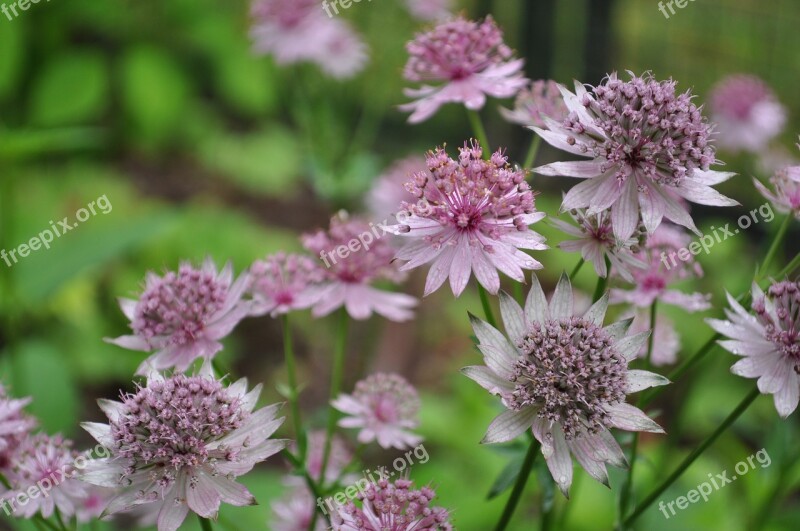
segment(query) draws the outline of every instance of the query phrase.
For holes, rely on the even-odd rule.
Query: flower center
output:
[[[766,339],[774,344],[777,350],[789,361],[793,363],[795,372],[800,373],[800,284],[796,282],[784,281],[772,285],[766,295],[772,302],[774,306],[774,314],[768,313],[764,298],[753,303],[753,308],[757,318],[764,326],[766,330]]]

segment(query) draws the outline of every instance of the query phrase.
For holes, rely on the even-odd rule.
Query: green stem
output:
[[[718,437],[724,432],[747,410],[754,400],[761,394],[756,386],[739,404],[710,436],[688,456],[684,460],[672,474],[665,480],[639,504],[632,514],[631,514],[623,521],[622,528],[624,529],[630,526],[669,486],[673,484],[704,451],[715,442]]]
[[[608,282],[608,278],[611,272],[610,270],[611,266],[609,258],[605,256],[606,268],[606,277],[598,277],[598,281],[593,295],[593,302],[598,301],[602,297],[606,290]]]
[[[306,449],[306,435],[302,427],[301,411],[299,403],[299,395],[296,372],[296,362],[288,316],[289,315],[285,314],[281,316],[281,322],[283,330],[283,336],[285,359],[289,384],[289,398],[293,421],[295,436],[297,440],[300,459],[301,463],[305,463]]]
[[[525,160],[523,164],[523,168],[528,169],[533,165],[536,159],[539,149],[541,145],[542,138],[538,134],[534,134],[534,139],[533,139]]]
[[[484,158],[488,159],[491,154],[490,144],[480,116],[477,111],[467,109],[467,113],[473,132],[483,149]]]
[[[330,402],[337,398],[341,390],[344,366],[348,318],[346,310],[343,308],[339,310],[339,315],[337,324],[336,339],[331,379]],[[326,431],[325,443],[320,474],[318,481],[322,485],[324,481],[330,455],[333,433],[335,429],[338,418],[338,411],[329,403],[329,413]]]
[[[585,259],[581,258],[572,271],[569,276],[570,281],[573,281],[575,277],[581,269],[585,263]]]
[[[772,263],[783,240],[794,217],[791,215],[787,215],[780,226],[766,255],[759,269],[756,281],[762,278],[767,274]]]
[[[198,517],[202,531],[212,531],[212,526],[210,520],[209,520],[198,515]]]
[[[791,273],[800,266],[800,252],[789,262],[789,264],[777,274],[775,278],[782,278],[786,276]]]
[[[59,531],[59,528],[54,524],[48,520],[43,517],[38,513],[36,513],[33,518],[33,521],[36,522],[53,531]]]
[[[482,306],[487,322],[494,327],[497,328],[497,324],[493,314],[489,299],[488,294],[482,285],[478,284],[479,293]]]
[[[507,502],[502,515],[494,531],[504,531],[508,525],[515,511],[521,496],[523,492],[540,448],[539,442],[534,439],[530,444],[518,476],[510,496]]]

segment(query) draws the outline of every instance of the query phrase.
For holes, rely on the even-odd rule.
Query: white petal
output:
[[[506,442],[514,439],[531,427],[538,413],[537,409],[533,407],[529,407],[520,411],[506,410],[494,419],[490,425],[481,443],[486,444]]]
[[[613,427],[629,431],[643,431],[655,433],[664,433],[664,430],[654,421],[639,409],[627,403],[622,402],[611,406],[606,406],[606,410],[609,415],[609,423]]]
[[[551,318],[555,320],[563,320],[572,317],[573,313],[573,295],[569,277],[563,272],[556,287],[549,306]]]
[[[524,312],[518,303],[508,294],[504,290],[499,293],[501,316],[507,333],[510,339],[515,342],[521,338],[526,332],[526,328]]]
[[[543,324],[550,319],[550,314],[548,304],[544,293],[537,277],[534,273],[531,277],[531,287],[528,294],[525,305],[525,317],[528,323],[537,322]]]
[[[463,374],[477,383],[492,394],[498,395],[503,391],[508,391],[513,390],[514,386],[511,382],[500,377],[488,367],[480,366],[469,366],[461,369]]]
[[[668,379],[658,374],[652,372],[641,370],[628,370],[626,377],[626,394],[634,393],[646,389],[653,387],[666,385],[671,383]]]
[[[618,352],[626,358],[626,360],[630,361],[636,358],[644,345],[646,344],[651,333],[650,331],[646,331],[632,336],[627,336],[615,343],[615,346]]]

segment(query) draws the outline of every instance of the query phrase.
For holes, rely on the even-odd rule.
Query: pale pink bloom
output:
[[[677,356],[680,351],[681,345],[679,336],[673,322],[665,315],[657,312],[655,326],[650,326],[650,310],[645,308],[635,308],[633,312],[625,314],[628,318],[632,317],[633,321],[629,330],[630,334],[637,334],[641,332],[651,331],[653,335],[653,349],[650,360],[653,366],[661,366],[674,364],[677,360]],[[647,355],[648,345],[644,344],[636,357],[643,358]]]
[[[716,125],[717,141],[719,146],[732,152],[745,151],[757,153],[764,149],[771,140],[781,133],[787,121],[787,112],[777,99],[771,88],[762,80],[756,76],[740,74],[724,78],[713,87],[709,100],[711,119]]]
[[[0,474],[4,472],[11,464],[11,460],[14,453],[36,425],[36,421],[22,410],[32,401],[30,397],[16,399],[9,396],[4,386],[0,384]]]
[[[87,494],[85,498],[81,500],[76,509],[76,517],[78,522],[84,523],[99,519],[108,503],[114,497],[114,490],[92,485],[87,490]]]
[[[787,167],[800,165],[800,159],[782,145],[774,145],[758,152],[757,168],[756,170],[757,174],[773,175]]]
[[[424,292],[426,296],[438,289],[448,277],[453,294],[458,297],[464,290],[473,271],[482,287],[495,294],[500,286],[498,270],[519,282],[524,282],[524,269],[541,269],[543,265],[520,249],[547,250],[544,237],[529,229],[530,225],[542,219],[545,213],[536,212],[534,194],[525,180],[525,171],[511,167],[500,149],[487,160],[482,159],[482,149],[476,141],[461,148],[458,159],[451,159],[441,147],[428,153],[427,162],[430,173],[417,173],[406,187],[425,203],[402,204],[407,211],[398,215],[398,224],[385,228],[393,233],[412,240],[397,253],[397,258],[407,261],[400,270],[407,271],[432,261]]]
[[[405,80],[422,83],[433,82],[443,83],[438,86],[423,84],[419,89],[405,89],[405,95],[416,100],[400,106],[400,110],[412,112],[408,122],[419,123],[431,117],[445,103],[461,103],[469,110],[480,110],[485,104],[487,95],[498,98],[507,98],[515,95],[527,82],[521,71],[524,61],[520,59],[512,59],[513,51],[504,44],[502,33],[490,15],[482,22],[469,21],[462,17],[440,24],[427,33],[419,34],[406,46],[410,56],[404,70]]]
[[[500,108],[501,115],[509,122],[524,126],[535,126],[541,128],[546,128],[544,116],[559,122],[567,118],[569,111],[564,101],[557,83],[551,80],[536,80],[516,95],[514,109]]]
[[[606,210],[592,215],[587,215],[585,209],[573,209],[569,213],[578,226],[556,219],[551,219],[550,223],[563,232],[578,239],[562,241],[558,247],[567,252],[580,252],[583,259],[588,262],[592,263],[598,276],[606,278],[609,273],[606,262],[607,257],[614,272],[629,282],[634,282],[631,272],[631,268],[644,268],[648,266],[634,255],[641,246],[645,236],[643,228],[626,241],[621,241],[614,237],[610,212]]]
[[[307,309],[317,302],[319,295],[319,283],[323,280],[324,274],[314,260],[306,256],[280,252],[253,263],[249,271],[250,286],[247,290],[254,300],[251,315],[261,316],[268,313],[273,317],[297,310]]]
[[[416,201],[415,196],[405,188],[405,184],[417,173],[425,173],[430,177],[424,157],[413,155],[394,162],[385,172],[376,179],[365,200],[366,206],[374,219],[383,223],[388,223],[390,217],[398,213],[401,203]]]
[[[452,16],[453,0],[406,0],[406,5],[412,15],[421,20],[426,21],[443,20]]]
[[[707,323],[717,332],[730,339],[718,341],[721,346],[735,355],[743,357],[731,367],[731,373],[748,378],[757,378],[758,389],[764,394],[772,394],[777,412],[783,418],[788,417],[797,407],[800,394],[800,283],[791,281],[773,282],[766,294],[754,283],[752,287],[752,309],[755,315],[749,313],[728,293],[728,299],[731,309],[724,310],[728,320],[706,319]]]
[[[273,515],[269,527],[272,531],[308,531],[316,510],[316,501],[307,486],[299,485],[292,489],[279,499],[270,503]],[[325,518],[319,516],[312,530],[317,531],[326,531]]]
[[[691,93],[676,94],[674,81],[657,81],[648,74],[643,77],[632,76],[631,81],[623,82],[613,73],[603,83],[589,91],[576,81],[574,94],[562,87],[562,94],[571,114],[561,123],[545,118],[548,129],[532,128],[550,144],[569,153],[593,159],[588,161],[556,162],[533,170],[543,175],[576,177],[585,180],[569,190],[562,203],[562,211],[588,207],[588,215],[610,209],[614,235],[620,240],[627,240],[636,231],[641,219],[648,233],[653,233],[664,217],[699,234],[685,205],[676,200],[676,195],[694,203],[717,206],[739,205],[736,201],[723,196],[711,187],[735,175],[709,170],[710,165],[716,163],[710,128],[700,110],[692,101]]]
[[[16,509],[13,513],[16,517],[31,518],[38,513],[45,519],[50,518],[58,510],[62,517],[68,519],[76,514],[89,494],[87,485],[75,479],[76,461],[80,454],[73,449],[73,442],[58,435],[51,437],[45,434],[37,434],[24,440],[13,456],[12,462],[6,476],[11,486],[9,491],[0,496],[4,506],[7,504]],[[14,499],[23,493],[27,493],[32,488],[39,492],[38,496],[29,496],[26,504],[14,504]]]
[[[83,427],[101,444],[110,450],[112,457],[91,460],[80,478],[91,484],[118,489],[118,493],[105,508],[104,515],[117,514],[148,503],[160,507],[157,521],[158,531],[173,531],[179,528],[190,510],[205,518],[215,519],[221,502],[237,506],[255,505],[256,501],[246,487],[236,482],[235,478],[249,472],[253,466],[285,448],[287,441],[269,439],[285,418],[275,418],[279,404],[255,410],[261,385],[248,392],[245,378],[227,387],[213,377],[209,362],[205,362],[197,377],[178,373],[166,378],[154,370],[150,373],[146,384],[134,393],[123,394],[121,402],[102,400],[98,403],[109,419],[109,424],[83,423]]]
[[[777,211],[785,214],[790,213],[796,218],[800,220],[800,166],[790,166],[779,170],[770,180],[774,191],[770,190],[758,180],[754,178],[754,184],[763,197],[770,201]]]
[[[691,242],[691,237],[678,227],[661,225],[647,240],[645,245],[636,256],[648,266],[644,269],[631,269],[635,285],[633,290],[611,289],[611,303],[628,303],[638,307],[649,307],[656,301],[681,307],[689,312],[702,311],[710,308],[710,294],[694,293],[689,294],[670,288],[672,284],[688,279],[703,277],[703,271],[687,248]],[[681,259],[681,254],[688,259]]]
[[[483,321],[471,316],[473,328],[486,366],[468,366],[461,371],[491,393],[500,396],[506,409],[491,423],[482,443],[507,443],[530,429],[541,444],[542,452],[555,482],[566,497],[572,482],[572,454],[592,477],[608,486],[606,462],[618,467],[626,466],[625,456],[609,429],[663,433],[662,429],[641,410],[625,402],[626,395],[670,382],[660,375],[646,371],[627,369],[628,363],[635,358],[648,339],[649,333],[627,335],[630,320],[602,327],[609,301],[606,294],[581,316],[575,315],[572,290],[568,276],[562,275],[549,304],[535,274],[524,308],[503,291],[500,295],[500,309],[507,336]]]
[[[343,306],[351,317],[360,320],[369,318],[373,312],[393,321],[405,321],[413,318],[413,309],[417,303],[417,299],[406,294],[385,291],[372,287],[373,282],[384,280],[396,283],[405,279],[405,274],[400,272],[393,261],[395,251],[379,227],[362,219],[348,216],[344,212],[332,218],[329,230],[304,235],[301,240],[305,248],[313,254],[318,255],[323,263],[324,281],[320,288],[318,302],[313,306],[312,314],[316,317],[322,317]]]
[[[437,493],[428,487],[413,490],[413,482],[406,479],[398,479],[392,483],[385,479],[381,479],[368,485],[365,493],[358,493],[359,504],[350,501],[332,514],[332,531],[453,531],[449,513],[446,509],[430,505]]]
[[[342,474],[347,466],[351,464],[353,456],[344,439],[338,435],[334,434],[331,440],[331,444],[325,476],[325,484],[333,484]],[[321,476],[326,434],[325,430],[316,430],[308,433],[306,463],[306,470],[310,476],[316,480]],[[306,484],[302,477],[292,475],[286,478],[285,483],[292,486],[301,486]],[[293,442],[293,451],[297,454],[297,445]]]
[[[358,382],[352,395],[342,394],[332,402],[333,407],[348,415],[338,422],[341,427],[359,429],[358,440],[362,445],[376,440],[381,447],[404,449],[418,445],[423,439],[410,431],[418,428],[420,403],[417,390],[402,377],[396,374],[376,373]]]
[[[364,69],[368,59],[367,46],[347,22],[339,18],[328,16],[318,0],[254,0],[251,11],[254,20],[254,25],[251,32],[256,52],[273,56],[278,64],[283,65],[304,62],[314,63],[327,74],[335,78],[344,79],[352,77]]]

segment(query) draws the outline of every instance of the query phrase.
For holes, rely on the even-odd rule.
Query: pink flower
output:
[[[114,490],[92,485],[87,490],[87,494],[85,498],[81,500],[79,504],[76,508],[76,517],[78,522],[84,523],[99,519],[108,503],[113,496]]]
[[[782,131],[787,120],[786,109],[780,104],[771,88],[762,80],[756,76],[739,74],[724,78],[713,87],[710,98],[710,108],[713,122],[717,125],[717,140],[720,147],[733,152],[746,151],[757,153],[766,148],[767,144]]]
[[[614,237],[610,212],[604,211],[591,215],[587,215],[585,209],[575,209],[570,211],[570,216],[578,223],[577,227],[557,219],[550,219],[551,223],[563,232],[578,239],[564,241],[559,244],[559,248],[568,252],[580,252],[583,259],[592,263],[598,276],[606,278],[609,273],[606,263],[607,257],[615,273],[630,282],[634,281],[630,268],[644,268],[648,266],[634,255],[641,247],[644,236],[644,230],[625,241],[618,240]]]
[[[703,273],[701,266],[694,260],[694,256],[684,249],[691,243],[690,237],[679,228],[662,225],[648,238],[646,245],[636,256],[648,265],[645,269],[631,269],[635,286],[632,290],[611,289],[611,303],[625,302],[638,307],[649,307],[657,300],[664,303],[678,306],[690,312],[707,310],[710,306],[710,295],[698,293],[687,294],[677,290],[669,289],[671,284],[694,277],[702,277]],[[685,261],[682,256],[688,256]]]
[[[427,21],[447,19],[452,16],[452,8],[453,0],[406,0],[407,7],[413,16],[421,20]]]
[[[377,226],[358,218],[351,218],[343,213],[332,218],[329,230],[303,235],[302,242],[307,250],[320,257],[324,264],[324,282],[320,289],[318,301],[311,311],[315,317],[322,317],[343,306],[352,318],[360,320],[369,318],[374,312],[392,321],[404,321],[413,318],[412,308],[417,305],[417,299],[408,295],[379,290],[370,285],[379,280],[399,282],[406,278],[393,263],[394,250]]]
[[[176,374],[166,379],[154,370],[150,373],[146,384],[134,393],[122,395],[122,402],[102,400],[98,403],[109,418],[109,424],[83,423],[83,427],[100,443],[110,450],[112,457],[90,461],[81,478],[90,483],[120,490],[104,510],[104,516],[126,511],[144,504],[155,504],[160,507],[157,523],[159,531],[173,531],[178,529],[190,510],[205,518],[215,518],[221,502],[237,506],[255,505],[255,499],[246,487],[236,482],[235,478],[249,472],[255,465],[283,449],[288,441],[268,439],[285,420],[275,418],[279,404],[254,411],[261,389],[260,384],[248,393],[246,380],[242,379],[227,387],[213,377],[209,363],[205,363],[198,376]]]
[[[507,98],[515,95],[527,82],[521,72],[523,59],[512,59],[513,51],[504,44],[501,31],[490,16],[482,22],[469,21],[461,17],[439,25],[427,33],[419,34],[406,46],[410,56],[404,70],[405,79],[412,82],[442,82],[441,86],[422,85],[419,89],[406,89],[404,94],[417,100],[399,107],[404,111],[412,111],[409,123],[419,123],[428,119],[445,103],[463,103],[468,109],[477,110],[483,108],[487,95],[499,98]]]
[[[430,178],[425,159],[419,156],[414,155],[399,160],[394,163],[380,176],[376,179],[371,189],[367,195],[365,203],[373,218],[378,221],[386,223],[389,217],[397,214],[399,208],[402,203],[415,201],[415,196],[406,189],[405,185],[413,175],[420,173],[426,173]]]
[[[302,255],[287,254],[280,252],[253,263],[249,271],[250,285],[248,292],[252,294],[254,302],[251,315],[263,315],[268,313],[273,317],[293,311],[305,309],[310,307],[317,302],[319,295],[319,284],[322,280],[324,275],[314,260]]]
[[[518,93],[513,109],[500,108],[503,117],[509,122],[524,126],[535,126],[543,129],[547,127],[544,121],[544,117],[560,122],[567,118],[569,112],[561,94],[558,84],[551,80],[535,80],[528,87]]]
[[[543,265],[519,249],[543,250],[547,248],[543,237],[527,227],[542,219],[544,214],[535,210],[534,194],[526,182],[524,170],[511,168],[506,158],[499,149],[488,161],[482,159],[482,149],[476,141],[470,146],[464,145],[457,160],[451,159],[441,147],[428,153],[427,162],[430,173],[417,173],[406,186],[425,204],[402,204],[407,211],[398,216],[398,224],[385,229],[398,235],[413,240],[397,253],[397,258],[408,261],[400,270],[407,271],[432,261],[425,288],[426,296],[438,289],[448,277],[453,294],[458,297],[465,288],[472,272],[483,287],[495,294],[501,286],[497,269],[519,282],[524,282],[523,269],[540,269]]]
[[[416,389],[402,377],[396,374],[376,373],[358,382],[352,395],[342,394],[332,402],[333,407],[349,415],[338,422],[341,427],[360,429],[358,439],[360,443],[366,444],[376,440],[381,447],[404,449],[418,445],[423,439],[409,431],[418,428],[420,403]]]
[[[567,275],[562,276],[548,305],[538,279],[533,275],[531,288],[524,309],[510,296],[501,291],[500,306],[507,337],[487,323],[472,316],[472,323],[486,366],[468,366],[461,371],[491,393],[500,396],[506,409],[491,423],[482,443],[498,443],[510,441],[530,429],[541,444],[542,452],[554,480],[566,497],[572,482],[572,454],[592,477],[608,486],[606,463],[621,467],[626,465],[624,454],[608,429],[662,433],[662,429],[641,410],[625,402],[626,395],[669,382],[660,375],[640,370],[630,370],[626,367],[648,340],[649,333],[627,335],[629,321],[602,327],[609,301],[606,295],[581,316],[574,315],[572,289]]]
[[[108,341],[125,348],[149,352],[156,351],[139,366],[137,374],[146,374],[150,367],[161,371],[173,367],[178,371],[184,371],[198,358],[210,359],[223,348],[220,342],[250,311],[250,304],[241,299],[249,281],[247,275],[240,276],[234,283],[231,264],[227,264],[219,274],[212,260],[207,259],[201,269],[196,269],[187,262],[182,263],[177,273],[168,271],[162,278],[148,272],[145,288],[138,301],[121,298],[120,305],[124,314],[130,321],[134,335],[120,337]]]
[[[780,170],[770,179],[774,192],[754,178],[754,183],[761,195],[771,202],[775,209],[784,214],[791,213],[795,218],[800,219],[800,166],[790,166]]]
[[[51,437],[45,434],[39,434],[26,438],[14,454],[7,478],[12,488],[1,496],[3,506],[10,505],[14,515],[20,517],[31,518],[38,513],[44,518],[49,518],[58,510],[62,517],[69,519],[81,509],[84,501],[89,495],[86,485],[75,479],[76,461],[80,454],[72,449],[72,442],[58,435]],[[15,505],[21,495],[27,493],[32,488],[41,494],[35,497],[28,495],[28,503]]]
[[[674,364],[681,347],[680,338],[673,323],[667,316],[657,312],[655,326],[650,325],[650,310],[645,308],[637,308],[631,313],[626,313],[627,318],[633,317],[633,321],[629,330],[630,334],[637,334],[643,332],[652,331],[654,337],[653,348],[650,359],[651,364],[656,367]],[[636,357],[643,358],[647,355],[648,345],[644,344]]]
[[[324,480],[326,484],[333,484],[340,476],[346,467],[351,464],[353,456],[344,439],[335,433],[331,440],[331,446]],[[326,436],[325,430],[315,430],[308,433],[308,443],[306,459],[306,470],[312,478],[319,479],[321,474]],[[298,476],[287,476],[285,483],[289,485],[298,486],[306,485],[304,479]],[[297,452],[296,443],[293,450]]]
[[[4,386],[0,384],[0,473],[4,473],[12,463],[13,455],[37,423],[34,419],[23,412],[23,408],[31,402],[31,397],[16,399],[9,396]]]
[[[632,76],[631,81],[622,82],[612,73],[602,84],[587,92],[583,85],[576,82],[576,94],[561,89],[570,114],[561,124],[546,118],[547,130],[534,126],[535,131],[553,146],[579,156],[590,157],[591,161],[557,162],[540,167],[533,171],[548,176],[567,176],[586,179],[566,193],[561,207],[563,211],[587,207],[589,215],[610,209],[614,235],[620,240],[627,240],[636,230],[641,218],[648,233],[653,233],[664,217],[699,234],[686,207],[676,200],[675,195],[699,204],[718,206],[731,206],[739,203],[720,194],[711,187],[730,178],[733,174],[708,170],[717,160],[710,140],[711,131],[690,93],[676,94],[674,81],[657,81],[647,74],[643,77]]]
[[[273,531],[308,531],[316,510],[316,501],[307,487],[301,485],[292,489],[284,496],[271,504],[273,514],[269,528]],[[326,531],[325,518],[318,517],[313,531]]]
[[[365,68],[368,57],[366,45],[346,21],[326,15],[319,2],[315,0],[254,0],[251,11],[255,22],[251,32],[256,52],[274,56],[276,63],[283,65],[304,62],[314,63],[327,74],[338,79],[351,78]]]
[[[383,478],[375,483],[369,484],[365,493],[358,493],[359,504],[350,501],[332,515],[332,531],[452,531],[449,513],[445,508],[430,506],[437,493],[428,487],[423,487],[419,490],[413,489],[413,482],[406,479],[398,479],[392,483]]]
[[[728,320],[705,319],[716,332],[730,339],[719,341],[720,345],[731,353],[743,357],[730,368],[733,374],[747,378],[758,378],[757,383],[760,393],[773,395],[776,409],[782,418],[788,417],[797,407],[800,394],[800,283],[791,281],[773,282],[766,294],[754,283],[752,289],[754,315],[750,314],[728,293],[728,299],[731,309],[724,310]]]

